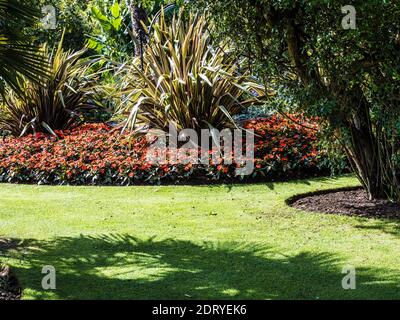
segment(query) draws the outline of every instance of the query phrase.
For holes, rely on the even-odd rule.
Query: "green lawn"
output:
[[[17,250],[9,250],[1,260],[12,266],[24,288],[24,298],[79,299],[118,298],[123,299],[312,299],[369,298],[400,298],[400,222],[364,219],[300,212],[285,205],[285,199],[296,194],[322,189],[357,185],[357,181],[350,176],[337,179],[322,179],[283,183],[223,186],[107,187],[65,187],[0,185],[0,236],[22,242]],[[53,265],[57,271],[57,290],[45,292],[41,287],[41,268],[46,265]],[[346,291],[341,288],[342,268],[347,265],[355,266],[357,271],[357,290]]]

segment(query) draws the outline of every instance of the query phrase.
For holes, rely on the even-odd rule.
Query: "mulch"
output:
[[[351,189],[349,190],[331,191],[318,193],[294,198],[288,201],[289,205],[305,211],[352,216],[368,218],[400,219],[400,205],[386,200],[369,200],[366,192],[362,189]]]
[[[4,266],[6,267],[0,267],[0,300],[20,300],[21,298],[21,288],[17,279],[8,266]]]
[[[20,300],[22,291],[18,280],[11,270],[8,266],[0,266],[0,300]],[[13,240],[1,239],[0,237],[0,254],[4,254],[8,251],[13,249],[17,247],[17,242]]]

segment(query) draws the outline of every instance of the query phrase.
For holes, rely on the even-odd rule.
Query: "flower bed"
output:
[[[54,184],[126,185],[138,183],[156,183],[162,181],[185,181],[189,180],[216,181],[228,181],[238,179],[235,175],[236,164],[226,165],[221,161],[212,165],[190,164],[179,163],[157,165],[147,162],[146,156],[149,144],[144,137],[134,138],[127,134],[122,135],[105,124],[90,124],[68,131],[57,131],[58,138],[40,133],[19,138],[7,137],[0,141],[0,182]],[[325,157],[317,148],[316,123],[297,118],[298,121],[314,130],[293,123],[277,115],[267,119],[259,119],[246,122],[243,126],[248,129],[254,129],[256,134],[255,167],[254,174],[243,179],[259,179],[267,180],[286,179],[317,175],[328,171],[321,160]]]

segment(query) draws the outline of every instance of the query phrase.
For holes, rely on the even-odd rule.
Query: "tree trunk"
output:
[[[349,91],[347,88],[341,88],[340,92],[341,100],[343,104],[343,110],[355,110],[350,118],[347,114],[342,114],[342,119],[347,119],[345,122],[346,132],[342,132],[342,137],[347,136],[345,144],[346,152],[354,170],[365,189],[368,193],[370,200],[374,199],[387,198],[391,184],[386,180],[387,174],[384,168],[389,167],[385,161],[390,161],[386,156],[382,157],[378,140],[371,125],[370,110],[369,102],[365,98],[361,88],[355,88]],[[286,25],[286,41],[291,62],[295,72],[304,87],[308,88],[310,83],[317,84],[321,90],[327,89],[321,82],[320,75],[313,70],[308,69],[307,56],[299,49],[303,47],[300,32],[291,20]],[[346,141],[350,135],[351,141]],[[353,107],[348,108],[349,104]],[[336,96],[335,92],[331,93]],[[335,126],[334,121],[331,122]],[[343,130],[339,128],[339,132]]]
[[[377,199],[387,198],[390,192],[391,182],[391,173],[386,172],[390,167],[391,155],[382,152],[382,148],[377,136],[377,128],[372,129],[370,114],[370,107],[369,103],[364,96],[360,88],[345,94],[353,98],[346,102],[358,106],[347,121],[345,130],[350,135],[350,140],[346,144],[346,152],[356,174],[368,193],[370,200]],[[344,132],[341,136],[345,136]]]
[[[349,122],[349,128],[351,139],[352,140],[348,147],[348,156],[350,161],[354,164],[354,168],[361,182],[368,193],[370,200],[374,199],[385,198],[385,187],[383,183],[380,159],[378,145],[375,137],[368,123],[369,117],[364,110],[361,110],[353,115],[352,119]]]

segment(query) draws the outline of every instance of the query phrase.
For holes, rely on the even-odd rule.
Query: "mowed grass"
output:
[[[0,185],[0,237],[11,239],[18,247],[3,252],[2,262],[11,265],[24,289],[22,298],[29,299],[359,299],[363,298],[388,299],[400,298],[400,222],[301,212],[287,206],[284,201],[292,195],[323,189],[358,185],[353,177],[346,176],[338,179],[320,179],[283,183],[243,185],[204,186],[72,187]],[[57,290],[42,290],[42,266],[51,265],[56,268]],[[356,290],[342,290],[342,268],[353,265],[356,269]]]

